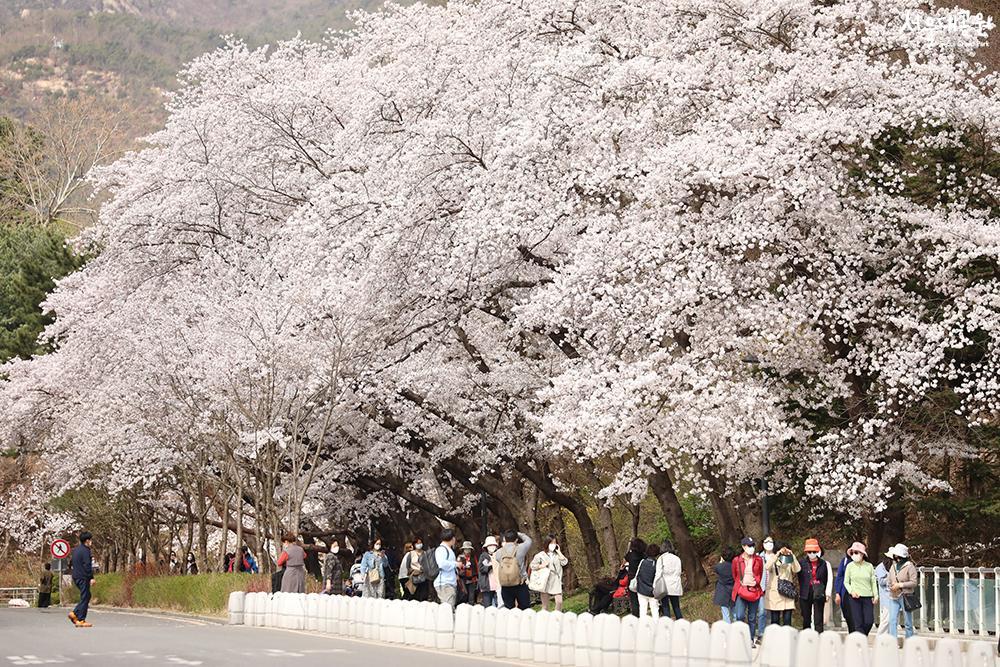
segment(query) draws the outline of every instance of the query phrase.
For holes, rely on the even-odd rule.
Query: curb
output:
[[[141,608],[133,607],[125,608],[100,605],[91,605],[90,608],[98,611],[123,614],[144,615],[149,616],[171,618],[185,620],[199,621],[215,625],[227,625],[227,619],[222,616],[209,616],[171,610],[152,608]]]

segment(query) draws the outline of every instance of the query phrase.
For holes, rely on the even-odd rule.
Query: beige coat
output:
[[[904,593],[911,593],[916,589],[918,582],[918,575],[916,567],[912,562],[908,560],[897,573],[894,563],[888,569],[888,586],[890,598],[896,600]],[[902,589],[894,593],[893,588],[896,583]]]
[[[561,595],[563,592],[563,568],[568,564],[568,560],[561,552],[551,553],[545,551],[537,553],[531,562],[530,567],[532,572],[541,569],[547,569],[549,573],[544,591],[539,591],[551,595]]]
[[[778,591],[778,578],[796,583],[801,567],[798,560],[794,558],[791,564],[778,564],[778,554],[765,556],[765,566],[768,570],[768,581],[764,599],[764,609],[770,611],[783,611],[796,609],[798,600],[793,598],[784,598]]]

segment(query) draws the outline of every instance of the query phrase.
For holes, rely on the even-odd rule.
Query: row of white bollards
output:
[[[748,627],[742,623],[708,622],[627,617],[526,610],[512,610],[461,605],[453,612],[449,606],[438,603],[305,594],[231,593],[229,598],[229,620],[231,624],[313,631],[346,637],[565,667],[750,667],[753,663]],[[873,648],[860,633],[845,637],[835,632],[819,633],[772,625],[766,629],[758,663],[761,667],[995,667],[992,643],[974,641],[964,653],[956,639],[940,639],[933,649],[924,637],[907,639],[901,650],[892,637],[879,636]]]

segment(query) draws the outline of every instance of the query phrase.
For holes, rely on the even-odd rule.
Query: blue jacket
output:
[[[847,564],[851,562],[849,558],[845,556],[842,560],[837,570],[834,585],[834,592],[844,598],[847,596],[847,591],[845,585],[845,573]]]
[[[90,548],[85,545],[81,544],[73,549],[71,559],[71,570],[73,581],[90,581],[94,576],[92,565],[92,553]]]
[[[368,572],[373,568],[377,567],[381,579],[385,579],[385,572],[389,564],[387,557],[383,551],[380,558],[376,558],[375,552],[368,551],[363,554],[361,564],[361,573],[363,577],[367,578]]]
[[[436,549],[434,555],[439,568],[439,572],[437,577],[434,582],[435,588],[440,588],[444,586],[457,586],[457,565],[455,552],[449,547],[441,543]]]

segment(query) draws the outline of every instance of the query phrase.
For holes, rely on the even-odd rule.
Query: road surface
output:
[[[246,667],[250,665],[272,664],[293,667],[329,666],[346,667],[370,667],[374,665],[404,665],[408,667],[454,667],[511,665],[501,661],[327,637],[313,633],[224,625],[187,618],[92,610],[88,616],[94,628],[76,628],[66,619],[65,610],[53,609],[0,609],[0,667],[19,665],[55,665],[129,667],[136,665],[165,666]]]

